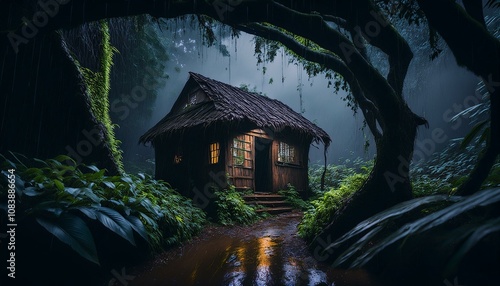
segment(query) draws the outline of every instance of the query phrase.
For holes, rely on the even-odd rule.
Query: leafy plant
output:
[[[369,168],[365,168],[362,172],[347,176],[340,184],[339,188],[333,188],[326,192],[318,199],[311,202],[313,207],[304,213],[303,218],[298,227],[298,232],[300,236],[307,240],[310,240],[320,232],[323,227],[331,221],[331,219],[335,213],[342,205],[345,199],[352,195],[357,190],[358,190],[367,178],[369,173]]]
[[[223,225],[244,224],[248,224],[253,222],[257,220],[258,216],[254,208],[246,204],[241,195],[237,190],[236,192],[234,185],[229,185],[227,189],[217,190],[214,192],[215,196],[216,216],[218,222]]]
[[[413,191],[415,197],[438,194],[452,194],[456,189],[465,179],[475,166],[480,150],[484,145],[478,143],[462,148],[462,139],[452,139],[442,151],[434,153],[426,162],[417,162],[411,166],[411,172]],[[497,162],[493,167],[488,177],[482,185],[483,189],[500,186],[500,162],[498,159]]]
[[[286,201],[293,207],[297,209],[304,210],[308,210],[311,206],[311,204],[303,200],[300,196],[295,187],[288,183],[287,188],[288,189],[278,191],[278,194],[284,196]]]
[[[459,271],[464,275],[463,270],[469,271],[470,267],[479,263],[496,269],[500,263],[494,251],[497,247],[497,240],[500,235],[500,221],[498,217],[498,208],[500,204],[500,189],[487,189],[466,197],[437,195],[419,198],[399,204],[362,222],[329,246],[326,250],[335,255],[340,250],[340,254],[334,263],[334,267],[366,267],[383,271],[390,268],[392,273],[398,272],[394,267],[403,265],[418,265],[417,261],[431,257],[426,266],[427,271],[431,266],[441,278],[455,275]],[[487,252],[486,257],[470,255],[476,251]],[[422,273],[422,265],[411,269],[412,273]],[[389,258],[383,267],[379,260]],[[486,270],[480,275],[489,274]],[[428,211],[432,206],[437,207]]]
[[[338,188],[340,187],[340,185],[346,177],[353,175],[359,172],[365,172],[370,169],[373,165],[373,161],[365,161],[360,158],[356,158],[356,159],[352,161],[348,159],[343,162],[339,164],[331,164],[327,166],[325,177],[325,189]],[[324,166],[319,164],[315,164],[310,167],[308,171],[309,179],[309,188],[315,192],[320,194],[321,182],[321,178],[324,170]]]
[[[11,154],[17,160],[17,164],[3,156],[3,169],[15,168],[17,173],[17,215],[19,220],[32,218],[47,231],[69,246],[85,259],[99,264],[98,254],[95,245],[92,225],[97,223],[127,241],[133,246],[137,245],[137,238],[149,243],[151,249],[158,249],[162,246],[177,243],[187,239],[200,230],[205,220],[205,214],[199,209],[194,207],[190,201],[171,189],[169,185],[163,182],[154,180],[142,174],[137,175],[105,176],[103,171],[94,166],[77,165],[70,157],[62,155],[44,161],[36,159],[29,160],[19,155]],[[2,170],[1,182],[6,180],[8,174]],[[0,196],[5,196],[7,191],[0,189]]]

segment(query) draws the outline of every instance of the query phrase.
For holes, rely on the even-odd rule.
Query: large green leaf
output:
[[[89,218],[93,220],[96,220],[97,218],[97,212],[98,212],[96,208],[94,207],[82,206],[77,207],[73,208],[76,209],[83,213],[84,214]]]
[[[494,218],[496,219],[491,219],[485,222],[480,226],[475,229],[457,251],[450,260],[447,267],[446,272],[449,273],[453,272],[457,267],[460,262],[469,251],[475,246],[484,238],[489,235],[496,232],[500,232],[500,218]]]
[[[441,202],[456,202],[462,199],[461,197],[450,197],[443,195],[434,195],[410,200],[399,204],[379,213],[361,222],[355,227],[326,248],[325,251],[331,251],[343,245],[349,245],[354,241],[360,239],[360,237],[366,233],[371,232],[371,235],[361,238],[361,240],[365,239],[366,243],[374,235],[383,229],[377,227],[378,225],[385,224],[387,221],[396,219],[400,217],[405,216],[412,212],[423,208],[431,204]],[[335,266],[339,265],[358,252],[358,249],[351,246],[346,252],[337,259],[334,264]],[[360,246],[365,244],[358,241],[355,245]],[[374,228],[378,230],[374,232],[370,230]]]
[[[407,224],[403,226],[395,232],[384,239],[368,250],[351,264],[351,267],[362,267],[372,260],[376,256],[397,243],[401,243],[408,237],[420,234],[432,229],[440,226],[450,221],[458,216],[478,207],[482,207],[500,202],[500,189],[492,189],[478,192],[454,204],[415,221]]]
[[[485,120],[485,121],[480,122],[474,126],[471,130],[464,138],[460,146],[463,149],[468,146],[471,142],[479,133],[490,121],[489,120]]]
[[[126,217],[126,219],[129,221],[132,228],[147,242],[149,242],[149,237],[144,225],[141,220],[137,217],[135,216],[131,215]]]
[[[102,224],[110,230],[117,234],[128,241],[133,245],[136,245],[133,233],[133,230],[130,222],[124,218],[121,214],[114,210],[106,207],[98,207],[96,212],[97,218]]]
[[[99,261],[93,237],[89,229],[83,220],[77,216],[69,213],[65,213],[56,219],[52,219],[40,217],[36,217],[36,221],[50,233],[56,237],[62,242],[68,245],[80,255],[90,261],[99,265]]]
[[[31,197],[39,196],[45,194],[45,193],[37,190],[40,190],[34,187],[28,187],[23,190],[23,195],[25,195]]]

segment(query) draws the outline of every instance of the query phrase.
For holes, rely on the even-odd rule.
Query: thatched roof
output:
[[[159,135],[170,135],[176,132],[195,127],[208,127],[215,124],[248,124],[253,125],[257,128],[270,129],[274,131],[288,128],[293,132],[301,133],[301,135],[310,136],[315,142],[323,142],[327,147],[331,140],[326,132],[280,101],[257,94],[245,91],[239,88],[190,72],[190,79],[195,81],[210,100],[197,104],[178,113],[173,114],[174,109],[141,137],[140,142],[144,143],[153,141]]]

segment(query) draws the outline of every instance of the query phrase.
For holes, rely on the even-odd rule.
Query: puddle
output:
[[[143,273],[135,278],[129,285],[231,285],[235,286],[242,285],[255,285],[259,286],[278,285],[370,285],[368,274],[362,272],[354,273],[350,271],[329,270],[325,271],[307,266],[304,262],[283,253],[283,238],[276,236],[266,236],[243,240],[233,238],[228,236],[224,236],[196,245],[191,246],[183,251],[182,255],[153,268],[149,271]]]
[[[221,228],[210,235],[206,234],[204,238],[188,244],[172,255],[165,255],[136,276],[129,284],[133,286],[200,285],[254,285],[258,286],[279,285],[297,285],[310,286],[325,285],[346,286],[377,285],[367,272],[360,270],[339,270],[317,263],[308,252],[304,241],[297,237],[296,230],[301,216],[296,214],[289,214],[275,217],[259,222],[251,226],[234,228]]]

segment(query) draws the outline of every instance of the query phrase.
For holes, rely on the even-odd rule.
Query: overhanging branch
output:
[[[237,29],[255,35],[279,42],[301,57],[308,61],[318,63],[339,74],[344,78],[349,85],[353,96],[359,106],[376,141],[380,139],[382,135],[376,126],[376,121],[380,116],[379,111],[373,102],[366,97],[359,83],[352,72],[342,60],[335,55],[316,51],[309,48],[303,45],[285,32],[271,26],[255,23],[251,23],[249,24],[236,26]]]

